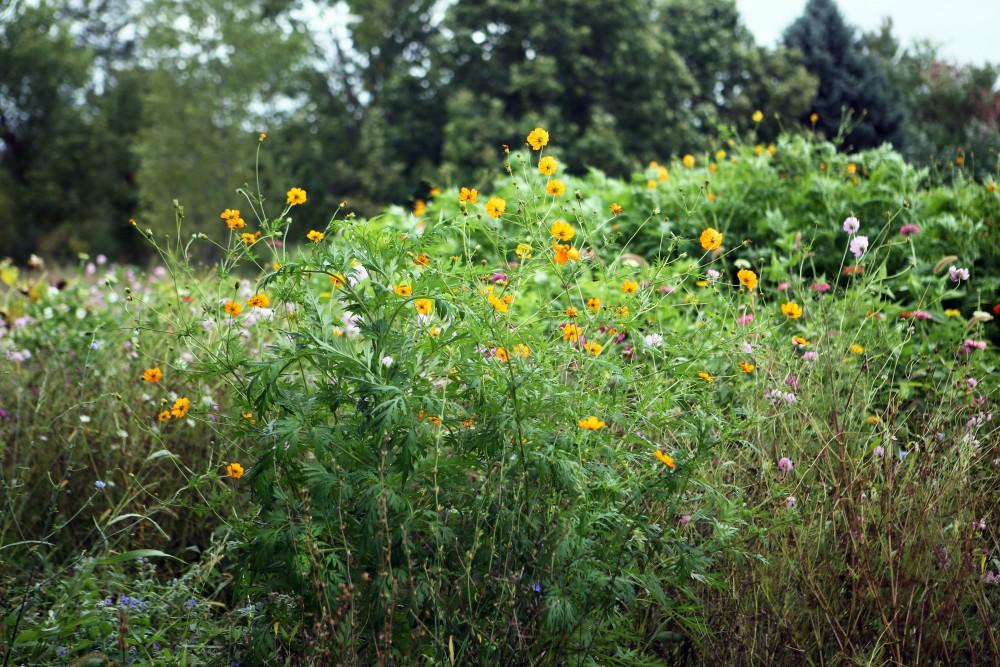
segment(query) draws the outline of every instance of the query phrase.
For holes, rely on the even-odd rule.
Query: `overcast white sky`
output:
[[[917,38],[927,38],[938,44],[947,58],[963,62],[981,63],[985,61],[1000,62],[1000,0],[836,0],[848,22],[866,31],[877,28],[885,16],[892,17],[896,35],[905,44]],[[736,0],[747,25],[761,44],[772,45],[778,41],[785,27],[801,13],[807,0]]]

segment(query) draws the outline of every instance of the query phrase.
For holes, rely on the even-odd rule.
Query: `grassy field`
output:
[[[284,196],[247,188],[234,195],[213,236],[189,234],[179,207],[176,234],[163,238],[134,223],[159,259],[145,270],[83,256],[75,269],[1,266],[0,467],[0,651],[6,664],[149,665],[463,664],[642,665],[683,664],[995,664],[1000,658],[995,627],[1000,561],[995,553],[1000,454],[995,415],[1000,271],[1000,197],[994,182],[914,169],[888,148],[847,155],[810,136],[784,135],[774,146],[721,140],[717,153],[664,159],[620,182],[597,172],[568,176],[555,137],[537,128],[502,161],[495,182],[442,184],[421,200],[363,221],[343,202],[324,229],[302,229],[293,219],[309,203],[309,183],[293,184]]]

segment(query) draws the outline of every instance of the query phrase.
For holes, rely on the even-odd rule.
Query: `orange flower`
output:
[[[577,308],[571,306],[566,308],[564,312],[567,317],[571,318],[575,318],[578,316],[578,312]]]
[[[659,450],[655,450],[653,454],[658,460],[671,469],[676,469],[676,463],[673,457]]]
[[[599,343],[595,341],[591,340],[586,342],[584,346],[584,350],[590,354],[594,356],[599,356],[603,349],[603,346]]]
[[[595,297],[591,297],[587,299],[586,304],[587,309],[593,312],[599,311],[601,307],[601,300]]]
[[[622,214],[624,209],[619,203],[612,203],[610,206],[611,213],[616,216]]]
[[[143,374],[143,378],[146,382],[151,383],[157,383],[163,378],[163,374],[162,370],[158,367],[154,367],[145,370]]]
[[[581,328],[575,324],[569,323],[562,326],[562,336],[564,341],[576,342],[581,337],[583,332]]]
[[[430,258],[425,254],[421,254],[414,258],[414,263],[418,266],[425,267],[429,266],[430,262]]]
[[[268,308],[270,304],[269,298],[266,293],[260,293],[251,297],[247,302],[249,306],[256,308]]]
[[[179,419],[184,417],[190,409],[191,403],[187,397],[179,397],[174,402],[170,414],[175,418]]]
[[[412,295],[412,285],[408,284],[399,284],[394,287],[394,293],[398,296],[404,297],[408,297]]]
[[[710,227],[703,230],[700,236],[700,243],[702,248],[707,251],[714,251],[721,247],[723,240],[723,235],[716,229]]]
[[[739,364],[740,369],[745,373],[750,373],[754,371],[755,367],[753,364],[746,361],[740,361]]]
[[[460,202],[473,204],[478,202],[478,190],[474,188],[461,187],[458,198]]]
[[[234,462],[229,464],[226,468],[227,476],[233,479],[237,479],[241,478],[244,474],[244,468],[238,462]]]
[[[509,363],[509,356],[507,350],[503,347],[497,347],[494,351],[494,356],[502,363]]]
[[[224,309],[230,316],[235,317],[239,316],[242,311],[242,306],[237,302],[231,300],[224,303]]]
[[[699,371],[698,376],[702,379],[707,382],[714,382],[714,377],[705,371]]]
[[[434,304],[431,299],[423,298],[419,298],[414,301],[414,305],[419,314],[426,316],[429,316],[433,311]]]

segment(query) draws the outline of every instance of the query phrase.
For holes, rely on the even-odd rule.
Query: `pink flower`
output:
[[[831,289],[831,285],[826,282],[817,282],[812,285],[812,289],[819,292],[826,292]]]
[[[964,268],[958,268],[952,265],[949,269],[949,277],[952,282],[957,284],[963,281],[968,281],[970,276],[968,269]]]
[[[779,470],[784,473],[792,472],[794,466],[791,460],[787,457],[781,457],[777,464]]]
[[[849,245],[851,253],[857,258],[863,257],[868,248],[868,236],[857,236],[852,239]]]
[[[814,351],[809,350],[804,352],[802,356],[803,360],[810,362],[814,361],[818,359],[818,353]]]
[[[794,391],[798,391],[800,387],[799,380],[797,375],[791,374],[785,378],[785,384]]]
[[[876,457],[881,458],[884,456],[885,450],[883,446],[879,445],[874,448],[873,453]]]
[[[977,386],[978,382],[975,378],[969,377],[966,381],[967,386],[971,389],[973,389]]]
[[[790,288],[791,284],[788,282],[782,282],[777,285],[777,289],[780,291],[784,291]]]
[[[680,515],[679,522],[682,525],[686,525],[690,522],[691,518],[692,517],[688,514]]]
[[[909,223],[911,224],[906,224],[901,227],[899,233],[904,237],[908,237],[912,235],[918,234],[920,232],[920,228],[915,224]]]
[[[973,350],[985,350],[987,345],[985,341],[978,341],[970,339],[966,339],[963,343],[963,351],[967,354],[971,354]]]
[[[671,294],[675,291],[673,287],[668,285],[664,285],[660,287],[660,292],[663,294],[667,295]]]
[[[787,509],[792,509],[796,507],[797,501],[796,497],[793,495],[789,495],[786,499],[785,504]]]
[[[842,227],[844,231],[849,234],[854,234],[858,231],[860,227],[860,223],[858,219],[853,216],[848,216],[844,221]]]
[[[748,324],[753,321],[754,317],[754,313],[746,313],[736,318],[737,325],[744,326]]]

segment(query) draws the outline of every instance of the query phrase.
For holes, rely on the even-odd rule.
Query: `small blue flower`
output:
[[[64,647],[58,647],[56,650],[56,655],[61,658],[66,657],[68,654],[68,649]]]
[[[540,593],[542,589],[540,583],[536,581],[534,582],[533,582],[531,586],[532,590],[536,593]]]
[[[97,480],[96,482],[95,480],[95,487],[99,489],[103,489],[107,486],[106,482],[105,482],[101,480]]]
[[[194,598],[190,598],[184,603],[186,608],[192,609],[196,607],[197,607],[198,603]]]

